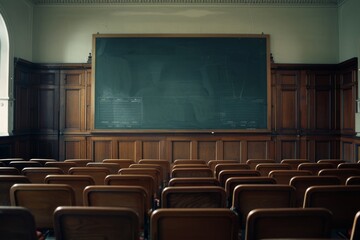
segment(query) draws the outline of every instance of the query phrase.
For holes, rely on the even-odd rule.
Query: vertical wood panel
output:
[[[216,159],[216,148],[217,146],[216,141],[198,141],[198,159],[202,159],[208,161],[214,159]]]
[[[61,137],[60,142],[60,147],[59,160],[72,159],[76,159],[87,158],[86,153],[86,141],[84,137],[72,137],[66,136],[68,137]]]
[[[98,162],[102,162],[103,159],[114,158],[112,154],[112,141],[110,140],[93,140],[93,144],[92,150],[93,148],[93,153],[92,157],[93,161]]]
[[[248,141],[247,144],[247,159],[263,159],[268,158],[268,145],[266,141]]]
[[[241,142],[239,141],[223,141],[223,150],[224,154],[223,155],[223,159],[236,160],[240,162],[241,152]]]
[[[40,88],[38,93],[39,105],[38,124],[38,128],[42,130],[43,131],[51,131],[53,132],[58,130],[58,112],[59,110],[57,88]]]
[[[147,159],[160,159],[160,141],[143,141],[142,146],[142,158]]]
[[[118,142],[118,157],[116,158],[127,159],[131,159],[136,160],[136,141],[132,141],[120,140]]]
[[[189,141],[172,141],[172,159],[169,160],[172,162],[177,159],[190,159],[191,157],[191,142]]]
[[[349,162],[353,162],[354,156],[354,152],[353,143],[348,141],[343,141],[342,144],[342,159],[343,159]]]

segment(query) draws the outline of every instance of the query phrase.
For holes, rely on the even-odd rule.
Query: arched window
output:
[[[0,9],[0,135],[8,135],[12,130],[12,125],[13,127],[12,120],[13,118],[11,113],[13,108],[12,105],[13,101],[12,100],[12,95],[10,89],[11,84],[10,79],[10,47],[9,34],[7,26],[2,13],[1,8]]]

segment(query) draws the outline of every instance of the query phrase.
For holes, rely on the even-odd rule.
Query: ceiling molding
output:
[[[205,5],[212,4],[216,5],[221,4],[232,4],[255,5],[273,5],[280,6],[284,5],[289,6],[312,6],[335,7],[337,6],[346,0],[30,0],[36,5],[102,5],[125,4],[163,4],[170,5],[185,4]]]

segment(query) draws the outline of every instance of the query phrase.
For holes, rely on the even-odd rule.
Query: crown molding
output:
[[[153,4],[155,5],[160,4],[173,5],[184,4],[205,5],[212,4],[216,5],[221,4],[232,4],[255,5],[273,5],[280,6],[284,5],[289,6],[313,6],[334,7],[338,6],[347,0],[30,0],[36,5],[103,5],[126,4]]]

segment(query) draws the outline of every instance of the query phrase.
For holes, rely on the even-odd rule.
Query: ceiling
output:
[[[339,5],[346,0],[31,0],[36,6],[45,5],[100,5],[123,4],[165,4],[169,5],[176,4],[187,4],[185,5],[194,4],[198,5],[207,4],[233,4],[256,5],[274,5],[307,6],[313,6],[334,7]]]

